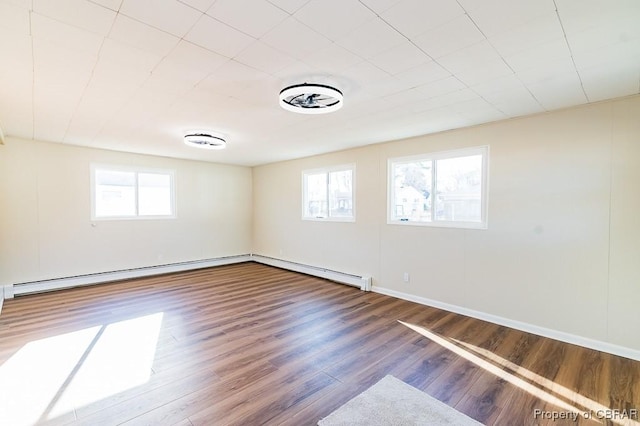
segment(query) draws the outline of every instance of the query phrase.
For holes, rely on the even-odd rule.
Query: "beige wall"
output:
[[[640,350],[640,245],[640,96],[540,115],[253,168],[254,214],[253,253],[359,274],[373,276],[375,286],[603,342]],[[387,158],[480,145],[490,145],[489,230],[470,230],[386,225],[386,172]],[[301,220],[301,172],[306,169],[356,163],[356,223],[326,223]],[[410,273],[411,283],[402,283],[403,272]]]
[[[131,154],[8,138],[5,145],[0,146],[0,285],[196,260],[250,253],[251,247],[252,173],[250,168]],[[91,221],[90,165],[92,163],[173,169],[176,175],[177,218],[164,220]]]

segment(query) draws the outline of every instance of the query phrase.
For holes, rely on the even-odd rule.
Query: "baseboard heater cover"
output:
[[[5,286],[4,293],[5,299],[13,298],[14,295],[23,295],[75,287],[121,280],[162,274],[167,273],[199,269],[236,263],[249,262],[252,260],[250,254],[240,255],[200,260],[131,269],[61,278],[21,283]]]
[[[357,287],[364,291],[371,291],[372,285],[372,278],[369,276],[361,276],[313,266],[266,256],[251,254],[251,260],[255,262],[301,273],[327,279],[341,283]]]

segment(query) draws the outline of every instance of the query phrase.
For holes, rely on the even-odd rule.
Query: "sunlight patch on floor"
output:
[[[149,380],[163,314],[157,313],[120,322],[93,327],[30,342],[25,345],[0,367],[0,424],[29,425],[73,412],[74,408],[81,407],[143,384]]]
[[[537,374],[523,367],[513,363],[487,350],[453,339],[444,338],[420,326],[404,322],[398,321],[400,323],[489,372],[533,395],[566,411],[570,411],[584,417],[587,412],[594,413],[610,412],[611,410],[603,405]],[[622,425],[637,426],[640,422],[630,418],[623,419],[608,419],[613,423]],[[512,371],[506,371],[504,367]]]

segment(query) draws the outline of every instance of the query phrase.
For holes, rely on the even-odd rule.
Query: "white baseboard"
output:
[[[301,273],[327,279],[357,287],[364,291],[370,291],[372,280],[370,276],[360,276],[327,269],[284,260],[260,255],[252,254],[250,259],[256,262],[272,266]]]
[[[12,286],[5,286],[4,293],[6,298],[11,298],[15,295],[29,294],[75,287],[133,278],[137,278],[168,273],[199,269],[211,267],[252,261],[250,254],[242,255],[223,257],[156,266],[109,272],[84,275],[79,276],[45,280],[15,284]],[[7,294],[7,287],[10,287],[10,294]]]
[[[454,305],[377,286],[373,286],[372,291],[378,293],[391,296],[467,316],[519,330],[537,335],[588,348],[640,361],[640,351],[625,347],[560,331],[510,319]]]

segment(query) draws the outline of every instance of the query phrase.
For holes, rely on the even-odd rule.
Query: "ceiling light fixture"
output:
[[[184,141],[187,145],[200,148],[207,149],[218,150],[226,148],[226,142],[223,138],[204,133],[192,133],[184,136]]]
[[[320,114],[333,112],[341,108],[343,104],[343,95],[341,91],[333,87],[327,85],[306,83],[286,87],[280,92],[279,99],[280,106],[286,110],[298,113],[309,114]]]

